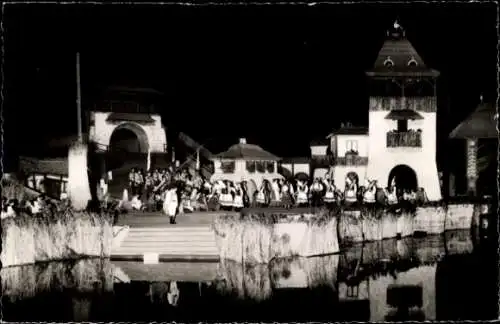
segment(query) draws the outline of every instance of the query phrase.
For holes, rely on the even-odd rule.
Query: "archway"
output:
[[[148,153],[149,143],[147,135],[143,129],[139,125],[132,123],[125,123],[116,127],[113,131],[110,137],[109,146],[109,151],[113,152],[117,151],[133,153]]]
[[[396,166],[390,171],[388,179],[388,185],[389,187],[394,179],[396,184],[398,189],[406,189],[416,191],[418,187],[418,184],[416,172],[410,167],[406,165],[401,164]]]

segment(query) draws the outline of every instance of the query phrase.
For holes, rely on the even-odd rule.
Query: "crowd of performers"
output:
[[[359,185],[357,179],[346,178],[345,191],[339,190],[332,179],[328,177],[315,179],[310,181],[275,179],[271,181],[264,179],[260,188],[256,188],[246,181],[235,182],[227,180],[222,180],[211,182],[198,173],[192,174],[185,169],[176,171],[172,168],[157,170],[145,173],[140,170],[132,169],[129,175],[130,188],[132,195],[132,209],[156,211],[162,210],[171,218],[171,222],[175,223],[175,215],[196,210],[237,210],[250,207],[318,207],[323,206],[332,207],[342,205],[350,206],[367,205],[380,205],[397,210],[406,204],[414,206],[425,203],[427,199],[424,189],[420,188],[416,191],[397,188],[395,178],[388,188],[380,188],[375,181],[366,180],[364,187]]]

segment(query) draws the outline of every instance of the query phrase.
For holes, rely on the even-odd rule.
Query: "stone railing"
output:
[[[334,163],[334,165],[343,166],[364,166],[368,164],[368,157],[366,157],[355,155],[347,155],[344,157],[339,157],[335,158]]]
[[[398,147],[422,147],[421,132],[412,130],[407,132],[400,132],[392,131],[387,133],[387,147],[391,148]]]

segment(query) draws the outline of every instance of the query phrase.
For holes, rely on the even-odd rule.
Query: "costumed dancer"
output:
[[[333,182],[333,180],[327,180],[326,183],[326,191],[323,200],[326,205],[330,208],[336,201],[335,196],[336,188]]]
[[[183,198],[182,200],[183,210],[186,210],[192,213],[194,209],[191,203],[192,201],[192,195],[195,190],[193,185],[193,181],[190,178],[190,176],[186,176],[185,180],[185,184],[183,192]]]
[[[246,208],[250,207],[251,202],[250,197],[248,193],[248,188],[247,181],[243,180],[241,183],[241,187],[243,196],[243,203]]]
[[[165,196],[163,204],[163,210],[166,215],[169,216],[171,225],[172,224],[176,224],[175,219],[177,213],[178,203],[177,187],[172,184],[168,187],[170,188],[165,192]]]
[[[426,194],[424,188],[420,187],[417,192],[416,195],[416,202],[418,206],[422,206],[424,204],[428,202],[428,199]]]
[[[376,201],[376,192],[377,188],[376,184],[376,180],[372,181],[366,179],[366,188],[364,193],[363,194],[363,202],[366,204],[374,204]]]
[[[348,177],[346,179],[345,195],[345,199],[346,203],[351,204],[357,202],[357,185],[356,181],[352,180]]]
[[[225,181],[225,182],[221,188],[221,192],[219,200],[220,205],[223,210],[230,210],[232,207],[233,200],[231,195],[228,181]]]
[[[322,184],[318,178],[316,178],[311,186],[310,190],[312,198],[312,204],[314,207],[318,207],[321,205],[321,201],[323,192],[324,189]]]
[[[283,206],[287,209],[291,208],[293,204],[293,188],[289,182],[287,180],[283,185],[281,189],[282,191],[281,196],[282,194],[282,202]]]
[[[393,211],[397,212],[396,207],[398,204],[398,200],[396,182],[394,177],[389,187],[389,188],[386,189],[387,202],[390,210],[395,210]]]
[[[271,203],[274,206],[279,206],[281,203],[281,186],[279,182],[279,179],[274,179],[271,187],[272,188]]]
[[[243,189],[240,183],[236,183],[236,186],[234,187],[234,191],[233,208],[237,211],[241,210],[244,206],[244,200],[243,196],[244,194]]]
[[[258,192],[257,193],[256,198],[255,200],[259,207],[266,205],[266,195],[265,191],[266,187],[266,183],[265,180],[264,180]]]
[[[308,189],[307,185],[302,182],[303,181],[298,181],[297,184],[297,197],[296,202],[298,206],[303,206],[308,204]]]

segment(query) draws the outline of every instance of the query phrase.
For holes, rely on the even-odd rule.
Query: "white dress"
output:
[[[241,189],[236,189],[234,198],[233,203],[233,207],[238,208],[242,208],[244,207],[243,198],[243,194]]]
[[[357,187],[356,184],[352,184],[348,190],[346,192],[346,196],[345,200],[348,202],[355,202],[357,199],[356,195],[357,189],[356,191]]]
[[[227,188],[223,188],[219,200],[220,205],[225,207],[232,206],[233,202],[232,196],[231,194]]]
[[[297,204],[304,204],[308,203],[308,195],[307,197],[308,191],[307,186],[303,185],[301,185],[300,187],[299,185],[297,196]]]
[[[388,204],[390,205],[394,205],[398,203],[397,195],[396,192],[396,188],[394,187],[392,191],[387,193]]]
[[[327,188],[327,190],[324,197],[324,202],[327,203],[331,203],[335,202],[335,188],[333,185],[329,185]]]
[[[263,187],[262,190],[261,188],[257,194],[256,198],[256,202],[260,204],[265,204],[266,202],[264,191]]]
[[[178,206],[178,199],[177,194],[174,190],[170,190],[166,192],[164,201],[163,206],[163,210],[166,215],[173,217],[176,215],[176,211]]]
[[[363,201],[366,203],[373,203],[375,202],[375,198],[376,188],[375,186],[372,187],[367,189],[364,194],[363,197]]]

